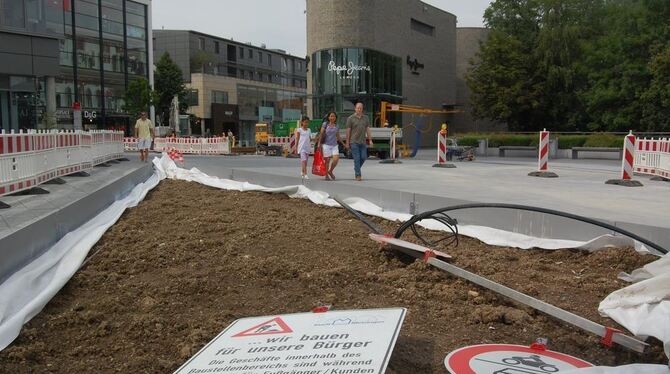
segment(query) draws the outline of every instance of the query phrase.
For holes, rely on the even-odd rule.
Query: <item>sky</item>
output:
[[[187,2],[183,0],[153,0],[153,29],[162,29],[192,30],[242,42],[250,42],[254,45],[266,44],[267,48],[284,50],[293,55],[303,57],[306,53],[306,31],[305,0],[191,0]],[[458,27],[483,27],[482,15],[491,0],[423,0],[424,2],[456,15]]]

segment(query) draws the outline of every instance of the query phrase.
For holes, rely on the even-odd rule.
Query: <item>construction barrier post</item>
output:
[[[604,183],[631,187],[636,187],[643,186],[641,182],[632,179],[633,175],[633,166],[635,158],[635,143],[636,139],[631,130],[624,140],[621,179],[614,179],[608,180]]]
[[[437,163],[433,165],[433,167],[448,168],[456,168],[455,164],[447,163],[448,152],[447,145],[447,123],[441,125],[441,129],[437,135]]]
[[[528,175],[531,176],[547,178],[555,178],[559,176],[555,173],[548,170],[549,148],[549,132],[544,129],[540,133],[538,152],[538,170],[529,173]]]
[[[396,159],[396,137],[398,129],[398,128],[397,124],[392,128],[389,141],[389,158],[384,160],[381,160],[380,163],[387,164],[398,164],[403,163]]]
[[[291,132],[289,146],[289,151],[287,157],[291,158],[295,158],[299,157],[297,153],[297,149],[296,134],[297,128],[296,131]]]

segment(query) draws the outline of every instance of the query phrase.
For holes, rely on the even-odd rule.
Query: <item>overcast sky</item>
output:
[[[269,48],[285,49],[290,54],[302,57],[306,55],[306,45],[305,0],[192,0],[187,2],[183,0],[153,0],[152,4],[153,10],[153,28],[192,30],[238,41],[251,43],[258,46],[263,43]],[[427,3],[456,15],[459,27],[483,27],[482,15],[491,0],[423,0]]]

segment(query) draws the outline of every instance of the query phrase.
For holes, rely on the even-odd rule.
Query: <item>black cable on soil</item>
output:
[[[406,229],[411,227],[416,236],[415,224],[424,219],[435,219],[443,223],[449,227],[454,234],[456,245],[458,244],[457,229],[455,226],[456,220],[446,215],[445,212],[457,210],[477,208],[497,208],[523,210],[543,213],[562,217],[579,221],[610,230],[633,239],[663,254],[668,254],[667,250],[661,246],[626,230],[607,223],[586,217],[564,212],[543,208],[515,204],[493,203],[473,203],[441,208],[414,215],[410,220],[405,222],[399,227],[394,236],[395,238],[399,238]],[[429,243],[417,235],[417,237],[427,244]],[[449,219],[445,218],[439,215],[442,214]],[[452,220],[454,225],[450,225]]]

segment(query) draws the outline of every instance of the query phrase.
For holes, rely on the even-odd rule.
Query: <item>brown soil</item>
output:
[[[172,372],[236,318],[307,311],[323,303],[342,309],[407,306],[408,312],[387,373],[446,373],[442,362],[446,354],[460,346],[485,343],[508,343],[528,345],[538,337],[550,337],[550,348],[599,364],[610,365],[637,362],[666,362],[658,343],[644,356],[601,346],[596,337],[418,262],[408,263],[369,240],[367,229],[343,209],[322,208],[304,200],[292,200],[283,195],[227,192],[183,181],[164,181],[137,208],[127,211],[92,250],[94,257],[23,330],[17,341],[0,353],[0,372],[27,373],[114,372],[153,373]],[[611,249],[589,254],[568,250],[554,252],[491,247],[472,239],[462,238],[459,248],[441,248],[454,256],[452,263],[601,323],[615,325],[597,314],[597,304],[610,292],[625,285],[615,278],[620,271],[629,271],[655,259],[627,249]],[[398,224],[375,220],[392,233]]]

